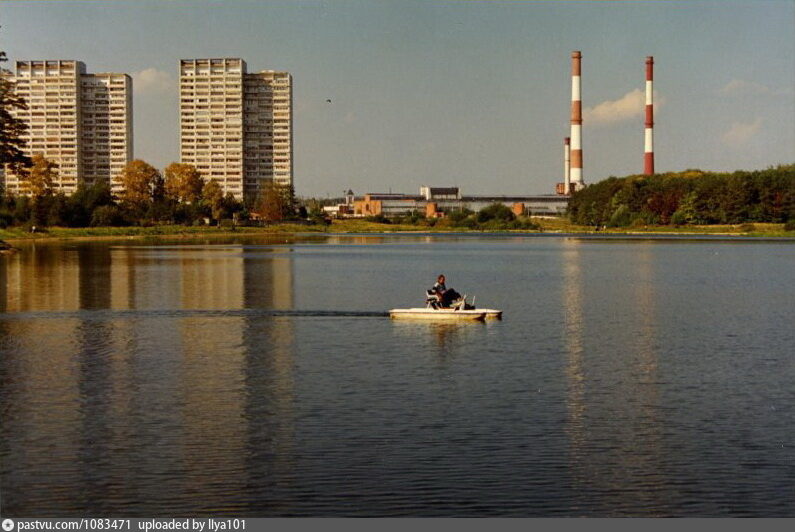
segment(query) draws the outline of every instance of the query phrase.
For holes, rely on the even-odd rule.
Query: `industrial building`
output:
[[[458,187],[436,187],[422,186],[418,195],[395,193],[369,193],[357,198],[349,191],[345,203],[325,209],[328,213],[343,216],[359,217],[378,216],[393,217],[418,212],[430,217],[438,216],[445,212],[465,209],[476,211],[495,203],[501,203],[512,209],[517,214],[540,216],[558,216],[564,214],[568,203],[568,197],[554,194],[542,195],[462,195]]]
[[[221,58],[217,59],[184,59],[180,61],[180,162],[194,165],[206,181],[212,179],[219,183],[225,193],[231,193],[238,199],[255,197],[263,184],[270,181],[287,186],[293,185],[292,94],[292,78],[289,73],[266,70],[255,73],[246,73],[246,62],[239,58]]]
[[[8,78],[16,85],[15,90],[28,104],[26,110],[12,109],[12,114],[26,123],[29,128],[22,138],[26,141],[25,153],[29,156],[40,154],[58,165],[58,176],[54,183],[56,191],[72,194],[81,182],[88,184],[103,181],[110,183],[116,193],[120,187],[112,180],[133,157],[132,110],[132,81],[129,75],[121,73],[87,73],[84,62],[72,60],[36,60],[31,61],[16,61],[16,73]],[[7,167],[2,175],[6,191],[16,194],[25,193],[24,185],[15,173]]]

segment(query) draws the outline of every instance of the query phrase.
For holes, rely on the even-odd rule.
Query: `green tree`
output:
[[[90,223],[91,226],[123,226],[128,224],[124,217],[123,212],[115,205],[108,204],[97,207],[92,213]]]
[[[101,206],[113,205],[113,200],[110,185],[106,180],[100,180],[93,184],[80,183],[75,191],[68,199],[68,213],[66,222],[69,226],[76,227],[85,227],[90,225],[94,211]]]
[[[270,222],[279,222],[293,217],[295,209],[294,195],[291,187],[277,184],[269,180],[261,190],[254,211],[263,219]]]
[[[27,110],[27,105],[24,99],[16,94],[15,85],[8,77],[11,73],[6,69],[0,67],[0,168],[6,163],[14,173],[21,174],[23,170],[31,165],[31,159],[24,154],[25,143],[22,137],[28,129],[25,122],[13,116],[13,110]],[[0,63],[7,61],[6,53],[0,50]]]
[[[164,170],[164,182],[166,196],[171,199],[181,202],[188,203],[195,203],[201,199],[204,183],[199,172],[193,165],[180,163],[172,163]]]
[[[683,197],[676,212],[671,216],[671,221],[674,225],[693,224],[698,222],[698,214],[696,208],[697,195],[695,191],[692,191]]]
[[[616,209],[610,218],[608,225],[611,227],[625,227],[630,225],[631,221],[631,212],[629,208],[626,204],[620,204]]]
[[[142,160],[136,159],[126,164],[118,176],[116,176],[116,181],[122,185],[123,190],[120,196],[121,200],[133,206],[140,208],[146,207],[150,203],[159,195],[162,194],[163,182],[160,172],[155,168]]]
[[[762,222],[783,223],[795,214],[795,165],[784,165],[752,172],[740,171],[732,173],[707,172],[698,170],[644,176],[612,177],[575,192],[569,201],[568,214],[573,222],[585,225],[601,225],[610,221],[620,206],[627,206],[631,219],[648,223],[701,223],[705,224]]]
[[[477,223],[484,223],[493,220],[505,222],[513,221],[516,217],[516,216],[510,208],[501,203],[494,203],[478,211],[476,217]]]
[[[219,221],[219,224],[224,212],[224,198],[223,191],[219,183],[216,180],[212,179],[204,184],[202,191],[202,200],[211,210],[212,219]]]

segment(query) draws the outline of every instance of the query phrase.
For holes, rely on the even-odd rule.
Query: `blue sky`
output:
[[[467,193],[547,193],[562,179],[562,138],[568,135],[570,96],[570,51],[583,52],[584,174],[586,182],[643,171],[643,119],[637,91],[644,88],[644,56],[655,56],[655,86],[658,96],[655,136],[656,170],[762,168],[795,160],[795,1],[706,2],[430,1],[328,1],[149,2],[145,1],[3,2],[0,6],[0,46],[11,59],[77,59],[85,62],[90,72],[122,71],[134,75],[135,156],[161,167],[178,158],[177,68],[180,57],[243,57],[250,71],[265,69],[286,70],[294,75],[295,181],[298,194],[324,196],[352,187],[357,193],[387,191],[415,192],[421,184],[458,185]]]

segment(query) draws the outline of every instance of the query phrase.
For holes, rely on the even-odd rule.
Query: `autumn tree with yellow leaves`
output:
[[[164,183],[166,196],[176,201],[193,204],[201,199],[204,183],[199,172],[193,165],[181,163],[172,163],[164,170]]]
[[[141,207],[152,201],[163,194],[163,178],[158,170],[141,159],[136,159],[126,164],[120,173],[115,179],[123,188],[120,198],[122,201],[131,205]]]
[[[47,159],[41,154],[35,154],[31,160],[31,167],[23,172],[22,186],[23,192],[30,195],[35,202],[53,192],[54,184],[58,176],[57,164]]]

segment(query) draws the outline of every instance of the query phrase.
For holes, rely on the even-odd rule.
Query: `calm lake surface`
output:
[[[15,255],[0,257],[0,364],[2,512],[4,516],[145,516],[170,515],[303,516],[581,516],[795,516],[795,243],[791,241],[642,239],[524,236],[324,236],[308,238],[250,238],[151,243],[145,241],[27,244]],[[504,309],[504,320],[490,323],[444,324],[394,322],[382,315],[388,308],[418,306],[440,272],[457,291],[477,296],[476,305]]]

